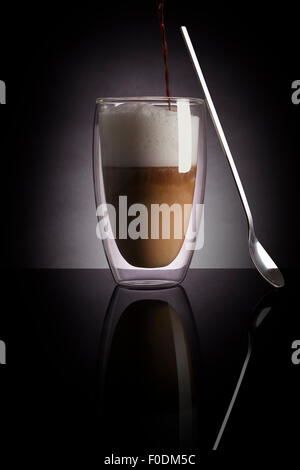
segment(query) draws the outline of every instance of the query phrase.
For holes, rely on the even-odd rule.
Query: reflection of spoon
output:
[[[256,237],[254,230],[253,220],[252,216],[245,192],[242,185],[237,169],[219,119],[212,100],[191,41],[186,28],[182,25],[181,31],[195,69],[204,92],[209,111],[217,133],[224,152],[227,159],[235,182],[237,187],[242,204],[244,209],[248,224],[248,243],[250,255],[253,262],[259,272],[264,278],[268,282],[275,287],[282,287],[284,284],[284,279],[279,269],[260,243]]]
[[[220,429],[213,447],[213,450],[217,450],[227,424],[241,385],[249,362],[252,350],[253,337],[257,328],[258,328],[272,309],[272,302],[274,294],[277,291],[272,290],[272,291],[264,295],[255,306],[253,309],[253,321],[250,327],[248,335],[248,349],[237,383],[229,405]]]

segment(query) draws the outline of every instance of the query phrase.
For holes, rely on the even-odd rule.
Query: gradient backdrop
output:
[[[74,6],[66,12],[61,11],[61,5],[23,6],[12,12],[12,7],[3,6],[0,77],[7,85],[7,104],[0,107],[1,127],[1,160],[4,173],[1,187],[2,205],[2,263],[6,266],[44,268],[97,268],[106,266],[104,254],[95,232],[96,222],[92,178],[92,127],[95,99],[100,96],[164,95],[164,76],[159,29],[154,0],[136,2],[98,2],[96,7],[79,8]],[[296,230],[298,185],[297,162],[299,155],[299,140],[298,136],[300,107],[291,103],[291,83],[300,77],[299,62],[297,54],[297,11],[274,6],[267,11],[254,2],[220,10],[216,4],[211,10],[202,2],[189,0],[178,2],[168,0],[166,4],[165,19],[169,56],[170,86],[172,96],[202,97],[202,93],[179,31],[180,24],[187,26],[239,170],[252,209],[258,237],[281,267],[290,267],[296,264],[298,234]],[[208,168],[205,205],[205,247],[194,255],[192,267],[227,268],[251,267],[247,249],[247,227],[237,192],[212,124],[208,118]]]

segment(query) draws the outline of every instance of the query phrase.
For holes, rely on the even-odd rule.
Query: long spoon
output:
[[[265,280],[275,287],[280,287],[284,286],[284,279],[279,269],[258,240],[255,234],[253,220],[249,205],[236,167],[228,144],[220,122],[212,100],[208,89],[195,52],[188,33],[186,27],[182,25],[181,30],[184,40],[205,95],[208,108],[222,147],[229,164],[230,168],[238,190],[246,216],[248,224],[248,245],[251,258],[254,264],[259,272]]]

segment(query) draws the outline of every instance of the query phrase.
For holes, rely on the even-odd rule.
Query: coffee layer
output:
[[[190,206],[184,207],[193,203],[196,169],[194,165],[189,172],[179,173],[177,167],[133,167],[129,168],[104,166],[103,171],[106,202],[113,205],[116,210],[117,220],[116,243],[122,255],[128,263],[134,266],[148,268],[157,268],[170,264],[178,254],[183,244],[185,231],[187,227],[190,215]],[[148,209],[148,239],[119,239],[119,196],[127,196],[127,208],[134,204],[142,204]],[[169,239],[163,239],[163,228],[161,215],[158,219],[151,219],[152,204],[160,205],[165,203],[170,207],[174,204],[178,204],[181,210],[182,218],[175,216],[171,211],[170,226],[170,234]],[[157,235],[158,239],[151,238],[151,222]],[[128,225],[139,213],[134,216],[128,216],[127,221]],[[178,233],[183,234],[177,239]]]

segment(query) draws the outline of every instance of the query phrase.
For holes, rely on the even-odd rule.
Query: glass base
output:
[[[115,281],[119,286],[135,289],[160,289],[172,287],[179,285],[184,280],[189,262],[185,266],[175,269],[144,269],[140,268],[134,269],[120,269],[110,268]]]
[[[130,280],[118,281],[118,285],[131,289],[157,289],[168,288],[173,287],[179,284],[179,282],[168,280],[156,279],[158,280],[148,280],[140,279],[142,280],[137,279],[135,280],[134,279]]]

